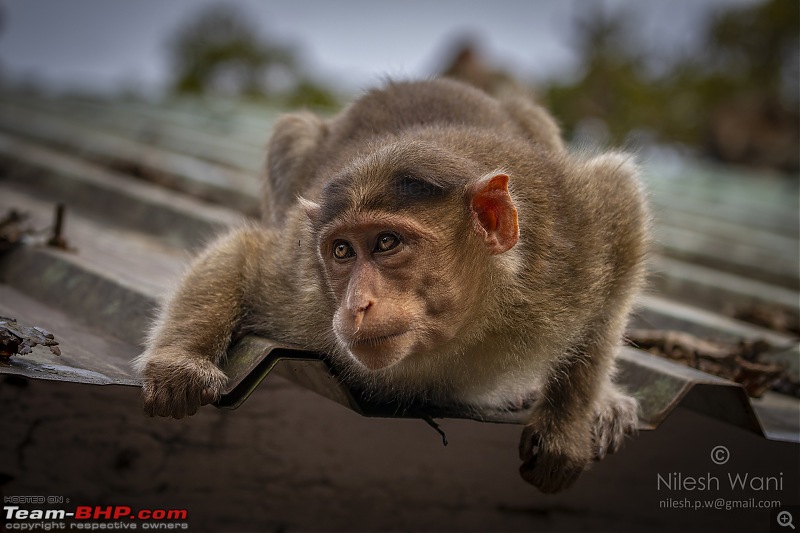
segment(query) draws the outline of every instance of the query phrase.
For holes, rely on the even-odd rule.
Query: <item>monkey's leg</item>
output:
[[[304,167],[327,134],[327,125],[325,121],[310,112],[299,112],[281,116],[275,124],[269,142],[265,177],[262,194],[262,209],[265,222],[277,226],[281,225],[288,208],[296,202],[299,195],[303,194],[314,174]]]
[[[564,146],[558,126],[552,116],[545,109],[531,101],[528,97],[516,96],[502,100],[502,104],[512,118],[523,128],[530,139],[546,147],[554,153],[564,152]]]
[[[586,354],[575,353],[558,362],[551,372],[542,391],[542,395],[535,404],[533,415],[524,429],[520,440],[519,455],[523,463],[520,467],[520,473],[524,479],[546,493],[560,492],[572,485],[592,459],[592,441],[591,416],[597,393],[595,383],[596,377],[586,363]]]
[[[219,398],[227,381],[225,374],[216,365],[224,355],[237,325],[246,308],[245,298],[249,284],[256,274],[259,259],[264,257],[265,238],[263,229],[255,228],[241,228],[219,239],[195,260],[181,280],[177,289],[162,308],[155,327],[148,341],[146,351],[135,360],[134,365],[143,378],[143,396],[144,409],[149,415],[170,416],[177,418],[194,414],[198,408]]]
[[[524,479],[547,493],[558,492],[571,486],[589,463],[604,450],[617,449],[625,434],[635,430],[637,406],[635,401],[618,391],[611,381],[613,359],[617,349],[621,325],[609,328],[605,323],[605,330],[587,340],[586,344],[559,361],[551,371],[531,419],[524,429],[520,443],[520,457],[523,462],[520,472]]]

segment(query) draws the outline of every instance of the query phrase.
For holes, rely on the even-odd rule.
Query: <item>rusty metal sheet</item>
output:
[[[76,321],[72,316],[40,302],[25,293],[0,282],[0,315],[16,319],[20,324],[42,327],[53,333],[61,351],[61,356],[54,355],[46,348],[37,345],[29,355],[13,356],[6,360],[0,357],[0,374],[13,375],[34,379],[41,379],[100,385],[141,385],[133,375],[129,361],[139,353],[138,347],[104,334]]]
[[[465,418],[484,422],[524,424],[530,416],[531,409],[505,410],[470,405],[418,403],[401,404],[375,401],[344,385],[337,379],[335,370],[324,357],[286,345],[251,336],[245,338],[232,348],[223,367],[230,380],[226,393],[218,403],[219,407],[232,408],[239,407],[264,378],[274,372],[303,386],[364,416],[396,418]],[[663,359],[638,350],[623,347],[619,360],[619,382],[640,401],[640,429],[653,430],[681,403],[701,413],[722,418],[721,413],[727,413],[727,421],[753,432],[765,435],[764,431],[750,404],[746,393],[740,385]],[[531,390],[529,397],[536,398],[536,390]],[[800,421],[795,428],[795,433],[800,433]]]
[[[79,124],[17,107],[0,102],[0,129],[53,146],[62,147],[111,166],[138,175],[166,186],[187,192],[210,201],[233,207],[241,211],[255,215],[259,208],[258,196],[259,186],[256,176],[237,170],[143,144],[111,134],[98,132]]]
[[[0,132],[0,181],[21,192],[31,192],[39,201],[51,200],[66,204],[69,209],[88,213],[97,218],[113,220],[109,227],[121,227],[152,235],[179,247],[194,246],[243,219],[242,215],[216,206],[200,203],[191,197],[172,194],[168,191],[128,177],[122,174]],[[18,199],[6,198],[2,205],[8,206],[20,204]],[[202,211],[202,216],[197,216],[198,211]]]

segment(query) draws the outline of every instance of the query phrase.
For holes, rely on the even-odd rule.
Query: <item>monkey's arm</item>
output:
[[[148,340],[146,351],[135,360],[134,365],[142,376],[144,409],[149,415],[170,416],[177,418],[194,414],[200,406],[216,400],[222,394],[227,378],[217,365],[224,355],[237,327],[248,307],[247,295],[258,275],[261,259],[265,257],[269,234],[264,228],[246,227],[236,230],[214,242],[194,261],[181,280],[177,289],[166,301]]]

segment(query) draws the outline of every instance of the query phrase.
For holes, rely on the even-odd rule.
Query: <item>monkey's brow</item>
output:
[[[349,209],[395,211],[430,201],[443,199],[456,189],[456,185],[445,180],[436,180],[419,176],[404,170],[394,172],[378,187],[359,187],[358,179],[351,176],[332,180],[324,188],[321,197],[322,208],[318,222],[320,226],[326,225]]]
[[[443,181],[439,182],[410,173],[401,171],[394,174],[390,180],[389,190],[398,202],[403,203],[410,201],[416,202],[443,198],[454,189],[453,185]]]

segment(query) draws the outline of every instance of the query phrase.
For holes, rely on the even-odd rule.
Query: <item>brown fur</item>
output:
[[[543,108],[521,100],[499,101],[458,82],[440,81],[393,84],[365,95],[337,117],[326,122],[304,113],[279,120],[269,146],[265,226],[244,226],[217,240],[191,267],[174,295],[168,300],[144,354],[136,362],[144,376],[144,408],[151,414],[181,417],[220,394],[223,382],[215,369],[233,336],[246,330],[330,354],[346,377],[375,394],[398,398],[454,399],[474,404],[505,405],[539,387],[535,413],[519,443],[523,477],[547,493],[568,488],[590,461],[618,448],[624,435],[635,430],[637,403],[613,385],[614,359],[633,299],[642,284],[648,217],[635,166],[627,156],[613,153],[591,158],[566,153],[555,124]],[[374,253],[373,244],[387,229],[400,231],[403,243],[390,253]],[[352,247],[352,259],[335,261],[331,250],[343,240]],[[493,206],[486,218],[475,214],[479,195]],[[499,213],[500,230],[491,233],[492,215]],[[488,193],[479,192],[494,178]],[[399,336],[376,340],[383,333]]]

